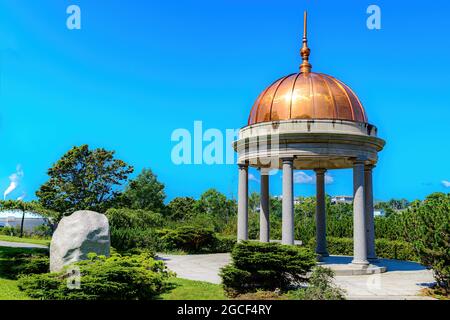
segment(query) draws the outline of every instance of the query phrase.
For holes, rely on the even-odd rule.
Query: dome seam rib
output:
[[[250,125],[257,123],[257,114],[258,116],[260,106],[263,99],[268,90],[276,81],[274,83],[266,88],[261,95],[261,96],[256,107],[255,112],[255,116],[253,120],[255,121],[251,122],[250,121],[253,109],[251,110],[248,122],[249,126]]]
[[[310,91],[309,93],[311,98],[312,112],[312,119],[314,119],[316,118],[315,101],[314,92],[314,88],[312,76],[311,74],[309,78],[310,86]]]
[[[326,77],[322,74],[318,74],[319,76],[325,84],[327,88],[329,94],[332,100],[333,108],[333,112],[334,118],[338,119],[338,113],[337,115],[338,109],[337,111],[337,106],[334,95],[332,92],[330,87],[327,81],[327,77]]]
[[[272,98],[270,110],[269,116],[270,115],[269,121],[273,121],[272,118],[273,103],[275,99],[277,93],[280,87],[284,81],[293,75],[294,74],[289,74],[291,75],[285,76],[286,77],[279,79],[281,80],[277,87],[276,88],[274,92],[274,94]]]
[[[296,76],[294,81],[293,84],[291,92],[290,106],[289,111],[289,119],[292,119],[292,112],[293,96],[293,92],[294,92],[297,81],[301,73],[298,73]]]
[[[368,123],[368,120],[367,115],[363,106],[359,98],[355,93],[350,87],[346,85],[346,88],[350,91],[357,101],[361,111],[363,119],[362,120],[366,123]]]
[[[340,81],[334,78],[332,78],[333,80],[339,87],[344,93],[346,97],[349,104],[350,109],[352,114],[352,119],[353,121],[357,121],[355,115],[355,114],[351,100],[347,91]]]

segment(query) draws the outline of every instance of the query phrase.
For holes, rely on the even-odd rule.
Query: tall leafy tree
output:
[[[164,190],[165,186],[160,182],[158,180],[156,175],[149,169],[143,169],[141,173],[134,179],[130,181],[126,187],[124,192],[122,195],[122,205],[132,209],[138,209],[158,212],[162,212],[165,208],[164,201],[166,197]]]
[[[170,201],[168,205],[168,211],[171,219],[177,221],[185,221],[191,218],[196,215],[197,211],[197,202],[194,198],[188,197],[178,197]]]
[[[248,203],[249,209],[250,211],[256,213],[260,205],[260,193],[256,192],[252,192],[249,196],[248,199]]]
[[[203,193],[197,203],[198,210],[203,213],[212,218],[214,218],[214,222],[216,223],[216,227],[224,223],[228,223],[232,217],[236,215],[237,210],[237,206],[235,201],[227,198],[226,196],[215,189],[210,189]]]
[[[78,210],[91,210],[104,212],[113,205],[114,201],[119,193],[118,187],[124,183],[133,171],[133,167],[121,160],[114,157],[115,152],[106,150],[102,148],[90,150],[88,145],[75,146],[65,154],[48,170],[49,180],[42,185],[36,194],[43,207],[62,213],[62,215],[68,215]]]
[[[433,193],[426,198],[423,202],[415,202],[403,215],[405,238],[413,245],[419,256],[421,263],[433,270],[434,276],[438,286],[444,290],[447,296],[450,294],[450,193],[446,194],[442,193]]]

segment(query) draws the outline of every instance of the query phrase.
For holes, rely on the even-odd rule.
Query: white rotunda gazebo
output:
[[[275,81],[261,93],[251,110],[247,126],[240,130],[238,140],[234,142],[234,148],[238,154],[239,177],[238,206],[238,240],[248,240],[248,167],[259,168],[261,175],[260,241],[267,243],[270,239],[269,216],[269,171],[275,169],[282,170],[282,244],[294,245],[294,211],[293,174],[296,169],[315,171],[317,186],[316,229],[317,245],[316,252],[322,256],[328,256],[326,237],[325,176],[326,170],[352,168],[354,195],[353,209],[354,221],[354,255],[352,263],[356,266],[368,266],[370,260],[376,260],[374,236],[372,171],[378,160],[377,153],[383,149],[385,141],[377,137],[377,128],[369,123],[364,108],[355,93],[344,83],[329,75],[312,72],[309,60],[310,50],[307,44],[306,15],[305,11],[303,46],[301,50],[302,62],[299,73],[293,73]]]

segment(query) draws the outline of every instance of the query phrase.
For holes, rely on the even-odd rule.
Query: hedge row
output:
[[[413,247],[410,243],[403,241],[395,240],[377,239],[375,240],[376,252],[377,256],[381,258],[402,260],[415,261],[419,261],[417,254]],[[328,253],[335,255],[345,255],[349,256],[353,255],[353,238],[341,238],[327,237]],[[308,248],[315,249],[315,239],[311,239],[307,244]]]

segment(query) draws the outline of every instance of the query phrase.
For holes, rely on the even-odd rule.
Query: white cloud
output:
[[[450,181],[444,180],[441,181],[443,186],[447,188],[449,188],[450,186]]]
[[[315,177],[309,175],[302,171],[299,171],[294,173],[294,183],[301,184],[314,184],[315,182]]]
[[[326,173],[325,176],[325,184],[330,184],[334,183],[334,178],[330,175]]]
[[[259,183],[260,181],[254,174],[250,173],[249,173],[248,177],[249,181],[253,181]]]
[[[309,175],[303,171],[299,171],[294,173],[294,183],[299,184],[315,184],[316,182],[316,176],[314,175]],[[330,184],[334,183],[334,178],[330,175],[326,173],[325,176],[325,184]]]
[[[18,164],[16,168],[16,172],[9,176],[10,183],[8,187],[4,192],[4,199],[20,185],[20,182],[24,174],[20,164]]]
[[[23,201],[25,199],[26,195],[26,193],[24,193],[16,199],[19,201]]]

